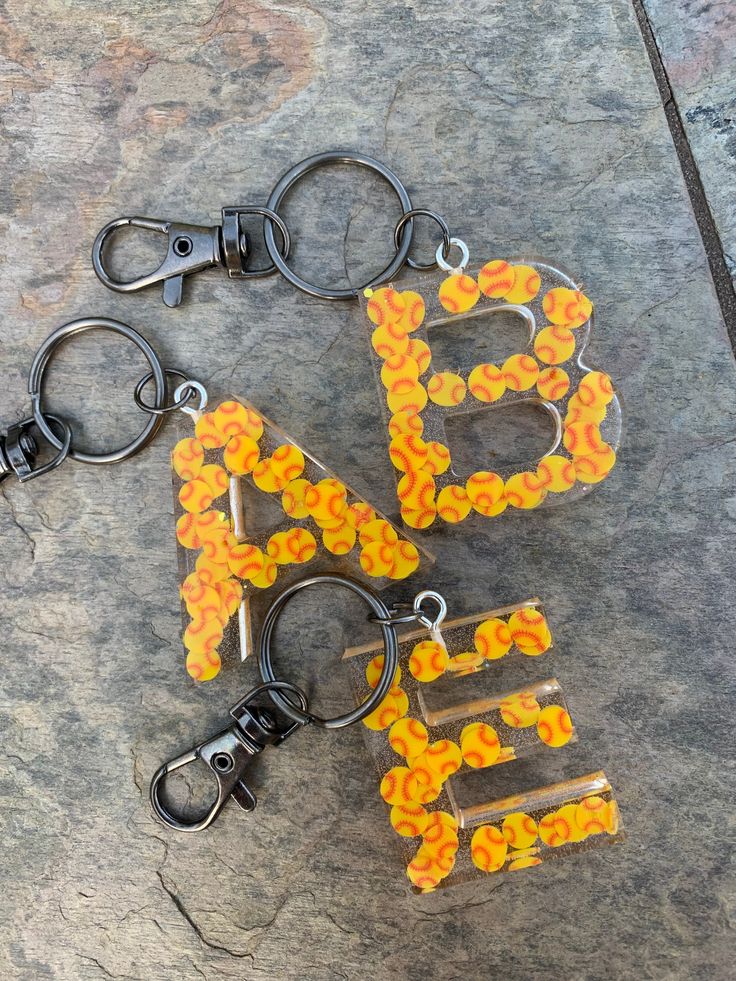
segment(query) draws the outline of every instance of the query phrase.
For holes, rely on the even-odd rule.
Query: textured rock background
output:
[[[724,978],[730,974],[728,850],[734,792],[723,760],[730,740],[734,558],[734,364],[679,166],[634,15],[625,0],[501,4],[333,2],[109,3],[7,0],[0,15],[0,113],[4,206],[0,279],[4,422],[24,416],[26,374],[34,351],[53,327],[80,314],[114,315],[145,331],[169,365],[190,369],[212,387],[243,392],[375,501],[392,510],[393,488],[368,359],[354,306],[311,302],[277,278],[245,285],[212,270],[187,282],[185,306],[168,311],[156,289],[127,298],[108,293],[93,277],[88,256],[96,230],[111,217],[128,212],[209,223],[226,203],[263,202],[276,175],[314,151],[342,145],[372,153],[397,169],[420,204],[444,213],[478,260],[534,249],[577,271],[597,305],[598,327],[591,355],[619,380],[629,411],[620,466],[598,492],[574,507],[430,535],[439,559],[432,581],[459,615],[539,593],[548,605],[559,647],[553,670],[567,688],[582,739],[565,761],[571,776],[603,766],[616,787],[629,835],[627,845],[421,899],[405,895],[382,803],[357,730],[338,735],[304,733],[261,761],[255,773],[262,804],[250,818],[230,807],[210,833],[186,838],[165,832],[148,813],[147,783],[158,764],[224,724],[227,708],[256,678],[251,663],[197,689],[186,678],[180,644],[168,463],[172,427],[140,457],[115,469],[69,465],[35,484],[2,484],[4,674],[2,686],[3,976],[15,978],[295,979],[374,978]],[[358,173],[333,171],[304,184],[285,207],[298,269],[323,279],[381,268],[397,212],[389,191]],[[144,366],[130,348],[96,335],[67,347],[50,376],[51,405],[71,418],[83,446],[120,441],[140,425],[129,394]],[[307,682],[356,635],[357,608],[329,599],[295,605],[281,633],[281,664]],[[323,704],[330,709],[348,694],[336,677]]]

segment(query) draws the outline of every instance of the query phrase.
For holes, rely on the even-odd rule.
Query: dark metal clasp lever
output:
[[[236,723],[208,740],[164,764],[153,777],[150,788],[150,799],[155,814],[164,824],[178,831],[189,832],[204,830],[214,822],[231,796],[244,811],[253,811],[258,801],[245,779],[251,761],[268,745],[278,745],[302,725],[295,722],[283,727],[279,724],[273,711],[249,705],[259,694],[276,689],[290,693],[298,699],[304,711],[307,707],[307,701],[300,689],[286,682],[269,682],[252,690],[229,711]],[[206,764],[216,779],[218,790],[215,801],[204,815],[189,821],[173,812],[161,801],[161,790],[166,777],[175,771],[198,760]]]

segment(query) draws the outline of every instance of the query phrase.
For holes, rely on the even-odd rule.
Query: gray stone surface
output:
[[[2,484],[2,859],[3,978],[265,979],[417,978],[725,978],[731,974],[729,839],[732,829],[731,720],[734,558],[736,373],[698,234],[637,24],[628,2],[563,1],[556,5],[338,2],[109,3],[7,0],[0,15],[0,113],[4,206],[0,283],[4,421],[22,417],[27,367],[39,342],[62,321],[93,312],[122,318],[147,332],[169,364],[190,369],[210,385],[245,393],[351,481],[391,510],[393,489],[369,364],[352,307],[311,302],[277,279],[238,285],[214,270],[190,280],[182,309],[165,310],[155,289],[126,299],[108,292],[93,278],[88,257],[97,228],[122,212],[209,222],[224,204],[262,200],[276,175],[312,151],[338,145],[369,151],[398,169],[420,204],[441,210],[478,259],[530,249],[556,258],[580,275],[598,306],[592,355],[618,379],[629,409],[624,448],[612,479],[577,506],[430,535],[439,559],[432,581],[459,614],[540,593],[549,607],[560,648],[554,670],[568,690],[582,738],[567,762],[571,776],[603,765],[616,787],[629,837],[626,845],[418,900],[403,892],[390,833],[358,730],[337,736],[306,732],[262,760],[256,772],[261,804],[251,817],[230,808],[210,833],[186,838],[161,830],[147,810],[146,785],[156,765],[223,724],[227,707],[256,677],[251,664],[196,689],[182,671],[167,457],[173,430],[137,459],[117,468],[66,467],[36,484]],[[381,265],[396,210],[380,186],[340,172],[300,189],[287,208],[299,269],[327,279],[343,272],[343,239],[351,275]],[[126,437],[138,424],[127,394],[143,366],[113,340],[91,338],[67,349],[50,379],[53,405],[73,419],[85,444]],[[284,668],[308,682],[355,636],[355,608],[308,603],[291,612],[281,646]],[[325,708],[348,694],[335,677]]]
[[[734,88],[736,73],[736,8],[729,2],[701,3],[685,0],[672,3],[661,0],[643,0],[667,76],[668,82],[677,105],[721,240],[727,264],[732,277],[736,280],[736,205],[733,192],[736,181],[736,94]]]

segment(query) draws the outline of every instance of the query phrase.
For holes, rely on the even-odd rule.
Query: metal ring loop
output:
[[[186,385],[190,378],[182,372],[176,369],[164,369],[165,376],[175,376],[183,380],[184,385],[177,388],[176,392],[183,392],[180,397],[175,394],[176,401],[170,405],[157,408],[148,405],[142,400],[141,395],[143,389],[153,377],[153,372],[149,372],[139,380],[134,390],[133,396],[136,406],[144,412],[154,415],[164,415],[184,407],[199,393],[193,385]]]
[[[274,630],[280,615],[287,604],[297,592],[309,586],[323,584],[337,585],[347,588],[365,600],[377,617],[385,619],[390,617],[390,610],[373,590],[347,577],[335,574],[321,574],[300,580],[285,589],[276,599],[267,612],[262,627],[259,645],[259,670],[264,683],[276,680],[271,657],[271,645]],[[311,723],[326,729],[335,729],[344,727],[359,721],[371,713],[385,697],[392,685],[398,659],[398,642],[395,630],[390,622],[380,623],[383,636],[385,655],[381,674],[374,690],[367,700],[351,711],[331,719],[325,719],[297,708],[293,703],[276,693],[271,694],[271,699],[288,717],[303,724]]]
[[[451,272],[457,268],[464,269],[469,261],[469,251],[465,242],[458,238],[450,238],[451,245],[458,247],[461,251],[461,261],[456,267],[447,262],[442,252],[442,245],[439,246],[436,253],[436,262],[440,269],[447,272]]]
[[[70,322],[58,328],[49,335],[36,353],[29,374],[28,390],[31,397],[33,413],[36,423],[48,442],[57,449],[62,448],[63,443],[54,433],[46,420],[42,405],[44,375],[52,356],[63,342],[73,336],[91,330],[101,329],[119,334],[132,342],[143,353],[151,368],[155,382],[155,408],[162,408],[166,395],[166,384],[164,370],[155,351],[144,337],[132,328],[121,322],[104,318],[85,318]],[[139,435],[126,446],[107,453],[90,453],[70,449],[68,455],[79,462],[97,465],[122,461],[136,454],[151,442],[164,420],[160,415],[152,415]]]
[[[394,240],[397,251],[399,247],[399,236],[407,221],[415,217],[425,216],[430,218],[438,224],[442,232],[442,258],[447,259],[451,246],[451,239],[448,225],[440,215],[428,209],[413,209],[401,216],[394,229]],[[417,271],[430,271],[437,267],[437,259],[427,263],[420,263],[407,256],[406,263],[409,267]]]
[[[312,171],[331,164],[347,164],[360,166],[375,172],[388,182],[398,197],[404,214],[412,210],[411,200],[405,187],[396,175],[382,163],[368,156],[348,151],[329,151],[312,156],[302,161],[286,172],[272,190],[266,206],[276,213],[284,199],[297,182]],[[312,284],[295,274],[280,255],[277,249],[272,224],[267,223],[264,234],[266,246],[273,263],[287,280],[298,289],[314,297],[331,300],[347,300],[355,298],[366,288],[392,279],[405,264],[413,236],[413,221],[408,219],[401,245],[393,259],[381,273],[360,287],[339,289],[331,289]]]
[[[283,241],[280,254],[284,260],[289,256],[291,245],[291,238],[285,222],[276,212],[267,207],[251,206],[237,207],[238,215],[247,214],[256,214],[264,216],[264,240],[266,233],[266,227],[270,227],[269,222],[275,223],[281,233]],[[269,266],[261,269],[238,271],[237,278],[242,279],[267,277],[278,272],[278,268],[274,262]]]

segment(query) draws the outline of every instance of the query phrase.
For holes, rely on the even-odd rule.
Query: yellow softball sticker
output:
[[[416,383],[411,390],[405,392],[401,391],[397,392],[392,391],[387,393],[387,403],[389,408],[392,413],[406,412],[410,414],[420,413],[425,407],[427,403],[428,396],[426,388],[420,383]]]
[[[611,402],[614,396],[614,391],[611,379],[607,374],[599,371],[592,371],[585,375],[578,386],[578,397],[581,404],[587,407],[593,406],[597,407],[606,406]]]
[[[577,825],[585,834],[590,835],[605,832],[608,826],[609,805],[603,798],[594,795],[583,799],[575,808],[575,821]]]
[[[537,824],[531,816],[523,812],[514,812],[505,817],[502,824],[502,833],[509,846],[515,849],[526,849],[533,845],[537,839]]]
[[[485,872],[491,872],[499,870],[503,865],[508,849],[508,843],[499,829],[491,825],[485,825],[476,829],[471,840],[471,859],[476,867]]]
[[[228,437],[217,428],[214,412],[202,414],[195,424],[195,435],[201,444],[206,449],[213,449],[222,447],[227,443]]]
[[[210,491],[213,499],[218,498],[228,490],[229,484],[227,473],[222,467],[216,464],[209,464],[201,468],[197,479],[202,481],[206,484]]]
[[[257,442],[249,436],[239,435],[230,438],[224,450],[223,457],[224,464],[231,473],[238,475],[250,474],[260,459],[260,450]]]
[[[540,715],[541,709],[535,695],[529,692],[523,692],[507,696],[501,702],[499,707],[502,720],[508,727],[520,729],[535,725]]]
[[[389,453],[391,461],[397,469],[405,473],[421,469],[426,464],[429,452],[428,447],[421,437],[413,434],[402,434],[393,438],[390,444]]]
[[[428,735],[426,727],[418,720],[411,718],[402,718],[393,724],[389,732],[389,743],[395,752],[407,759],[419,756],[425,751],[428,745]]]
[[[407,331],[397,323],[389,323],[376,328],[372,335],[371,342],[376,354],[384,360],[395,355],[406,354],[409,350],[410,340]]]
[[[433,503],[424,508],[413,508],[401,506],[401,515],[402,519],[409,527],[420,530],[429,527],[434,521],[437,515],[436,507]]]
[[[177,443],[172,452],[172,467],[180,478],[186,481],[190,481],[198,476],[204,461],[204,447],[197,438],[184,438]]]
[[[383,700],[369,715],[363,718],[362,722],[368,728],[374,731],[381,731],[390,727],[399,717],[399,713],[394,698],[389,694]]]
[[[435,488],[435,482],[431,475],[423,471],[405,473],[399,482],[397,489],[399,499],[403,507],[414,510],[423,510],[434,506]]]
[[[366,290],[364,295],[368,296],[367,311],[369,319],[375,324],[379,326],[399,320],[406,308],[406,303],[402,295],[392,287],[385,287],[374,291]]]
[[[540,372],[537,381],[537,391],[542,398],[549,401],[557,401],[563,398],[567,393],[570,387],[570,379],[568,374],[562,368],[556,367],[549,367]]]
[[[427,343],[417,338],[410,338],[407,354],[417,362],[420,375],[427,371],[431,363],[432,357],[431,349]]]
[[[392,416],[389,422],[389,432],[392,438],[402,435],[410,435],[421,436],[424,428],[424,424],[421,418],[417,413],[397,412]]]
[[[522,652],[532,655],[542,654],[550,647],[552,640],[551,633],[544,616],[540,611],[534,608],[524,608],[512,614],[507,623],[512,640]]]
[[[468,387],[473,397],[482,402],[489,403],[497,401],[504,393],[506,389],[506,382],[503,372],[496,365],[489,363],[484,363],[475,367],[471,372],[468,379]]]
[[[404,310],[398,319],[398,323],[408,332],[414,332],[422,323],[425,316],[425,302],[421,295],[414,291],[406,290],[401,292],[400,296],[404,303]]]
[[[541,710],[537,723],[537,732],[542,742],[551,747],[558,748],[568,743],[573,735],[573,726],[570,716],[564,708],[558,705],[550,705]]]
[[[507,623],[499,618],[493,618],[482,622],[475,630],[474,641],[477,651],[489,660],[495,660],[504,656],[510,649],[513,643]]]
[[[422,834],[426,827],[428,818],[426,810],[421,804],[413,803],[395,805],[391,808],[390,821],[395,831],[403,837],[416,837]]]
[[[465,399],[467,390],[465,381],[457,374],[450,372],[440,372],[431,376],[427,384],[427,392],[429,397],[435,404],[446,407],[459,405]]]
[[[439,287],[438,297],[441,304],[447,311],[454,314],[467,312],[475,306],[480,296],[480,290],[475,280],[471,277],[462,273],[454,273],[445,279]]]
[[[525,354],[516,354],[508,358],[504,363],[501,369],[504,382],[507,388],[513,391],[527,391],[536,384],[539,373],[539,367],[535,359]]]
[[[517,304],[527,304],[538,294],[541,284],[541,279],[539,273],[528,265],[519,264],[513,266],[514,276],[514,283],[510,290],[505,293],[504,297],[508,303]]]
[[[543,490],[555,493],[561,493],[570,489],[575,483],[577,479],[576,467],[572,461],[559,455],[550,455],[543,458],[540,462],[537,469],[537,476]]]
[[[384,776],[380,785],[380,792],[385,802],[393,805],[410,803],[415,800],[418,787],[416,777],[408,767],[398,766],[389,770]]]
[[[366,669],[366,680],[370,688],[375,688],[379,681],[382,673],[384,661],[384,655],[382,654],[373,658],[369,663]],[[397,666],[392,682],[393,687],[399,685],[401,678],[401,669]]]
[[[487,262],[478,273],[478,285],[482,293],[491,298],[503,298],[513,289],[516,277],[513,266],[505,260],[497,259]]]
[[[394,562],[394,550],[392,546],[377,541],[366,546],[361,550],[359,559],[361,567],[366,574],[375,578],[389,575],[393,568]]]
[[[528,471],[510,477],[506,482],[504,490],[504,497],[509,504],[519,509],[531,509],[537,506],[544,498],[545,492],[541,482],[536,473]]]
[[[262,571],[265,559],[263,552],[254,545],[247,543],[236,544],[228,551],[227,562],[232,574],[241,579],[249,580],[255,577]]]
[[[276,448],[271,455],[271,468],[276,477],[283,481],[290,482],[300,477],[304,469],[305,461],[302,451],[293,444],[285,444]]]
[[[460,747],[449,739],[442,739],[430,744],[425,751],[425,757],[428,764],[442,779],[446,779],[460,768],[463,759]]]
[[[478,723],[464,728],[461,734],[461,747],[462,757],[466,764],[473,768],[483,768],[493,765],[498,759],[501,748],[500,742],[496,731],[492,726],[484,723]]]
[[[208,509],[211,504],[213,499],[213,495],[206,481],[196,478],[182,485],[179,492],[179,501],[184,509],[192,513],[199,513]]]
[[[445,647],[437,641],[427,640],[418,643],[414,646],[409,662],[409,671],[418,682],[430,682],[441,676],[446,671],[449,661],[449,656]]]
[[[543,329],[537,335],[534,342],[534,350],[539,360],[549,365],[560,365],[571,358],[575,349],[575,338],[573,333],[569,328],[553,325]]]
[[[498,474],[487,471],[477,471],[469,477],[466,483],[466,491],[469,499],[476,509],[489,509],[497,506],[504,496],[504,482]]]
[[[436,503],[437,513],[443,521],[450,523],[457,523],[465,519],[472,508],[472,504],[464,487],[452,484],[443,488],[438,495]]]
[[[451,462],[450,452],[446,446],[436,441],[430,441],[425,444],[427,451],[427,457],[421,468],[433,476],[439,475],[447,471]]]
[[[254,483],[258,489],[266,493],[275,493],[283,490],[288,482],[285,478],[279,477],[274,471],[272,467],[272,462],[270,458],[266,458],[260,460],[253,468],[252,475]]]
[[[380,375],[385,388],[390,392],[399,394],[411,391],[417,383],[420,374],[418,362],[407,354],[396,354],[385,359]]]
[[[393,565],[391,569],[387,574],[391,579],[399,580],[407,577],[413,573],[418,568],[419,562],[419,551],[412,543],[405,540],[400,540],[393,548]]]
[[[189,675],[196,681],[207,681],[212,679],[219,673],[221,666],[221,658],[216,650],[205,652],[199,652],[189,651],[186,660],[186,669]]]

